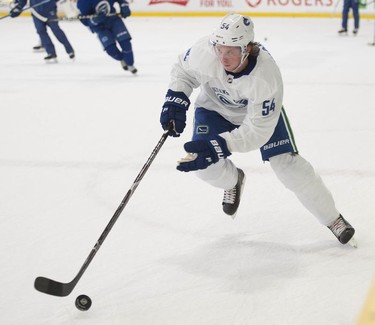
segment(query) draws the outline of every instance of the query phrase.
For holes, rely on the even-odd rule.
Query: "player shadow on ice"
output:
[[[186,254],[169,258],[162,261],[165,263],[176,265],[185,272],[193,274],[197,276],[202,276],[212,280],[220,279],[224,287],[229,291],[234,291],[240,293],[253,292],[264,289],[266,287],[283,286],[283,279],[295,278],[299,271],[300,260],[299,249],[292,245],[275,242],[268,242],[255,239],[246,238],[246,234],[240,235],[236,234],[227,236],[216,241],[200,247],[193,251]]]
[[[285,243],[274,241],[263,241],[258,235],[238,234],[228,235],[208,244],[203,245],[190,252],[179,256],[163,259],[163,263],[171,264],[177,266],[184,272],[207,278],[207,281],[215,281],[219,279],[225,290],[241,293],[255,292],[268,287],[282,287],[288,283],[288,279],[293,279],[306,271],[306,265],[313,261],[317,264],[329,262],[334,255],[336,259],[347,256],[348,250],[354,252],[351,247],[344,247],[332,240],[321,241],[305,241],[297,243]]]

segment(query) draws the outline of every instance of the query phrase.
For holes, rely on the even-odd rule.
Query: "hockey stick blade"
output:
[[[72,282],[67,283],[63,283],[55,281],[54,280],[43,277],[37,277],[35,280],[34,284],[34,288],[39,291],[43,293],[48,294],[55,296],[62,297],[68,296],[73,290],[77,282],[75,278]]]

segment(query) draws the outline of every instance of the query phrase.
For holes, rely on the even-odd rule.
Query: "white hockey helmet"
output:
[[[242,54],[245,55],[247,49],[247,45],[254,40],[254,25],[250,17],[234,13],[229,13],[223,18],[219,24],[215,29],[212,34],[210,40],[213,45],[237,46],[241,47]]]

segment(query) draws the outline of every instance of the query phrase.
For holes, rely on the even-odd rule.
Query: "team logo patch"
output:
[[[206,125],[198,125],[196,128],[196,134],[208,134],[209,132],[209,127]]]
[[[109,14],[111,10],[110,8],[110,4],[106,1],[101,1],[96,5],[95,9],[96,13],[102,13]]]
[[[227,107],[231,109],[241,109],[246,108],[248,104],[248,100],[246,99],[237,99],[239,100],[232,99],[228,91],[224,89],[222,89],[215,87],[210,88],[213,90],[217,98]]]

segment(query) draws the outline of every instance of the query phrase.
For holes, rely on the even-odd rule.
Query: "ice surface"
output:
[[[181,138],[167,141],[94,260],[71,295],[65,298],[50,297],[34,290],[33,281],[39,275],[66,282],[73,279],[162,134],[158,116],[168,84],[170,69],[178,54],[186,49],[198,38],[211,31],[219,18],[130,18],[125,21],[132,35],[138,76],[123,71],[118,63],[106,56],[95,36],[77,21],[60,23],[76,50],[76,62],[70,62],[61,45],[55,40],[59,63],[50,66],[43,62],[44,54],[31,52],[37,38],[31,18],[9,19],[0,21],[0,258],[1,262],[0,324],[40,325],[44,324],[219,325],[348,325],[355,324],[375,274],[375,158],[374,152],[375,142],[375,48],[367,45],[374,37],[374,21],[362,20],[359,36],[338,37],[339,19],[254,18],[256,38],[268,48],[280,66],[285,82],[285,106],[294,130],[299,150],[317,169],[334,195],[338,208],[357,230],[358,249],[340,245],[327,228],[320,225],[278,181],[267,164],[262,163],[258,152],[233,155],[233,161],[247,173],[247,182],[240,209],[234,221],[221,212],[222,191],[210,187],[193,176],[175,171],[176,161],[185,155],[182,146],[190,137],[189,127]],[[79,312],[74,305],[75,296],[86,293],[94,301],[89,312]]]

